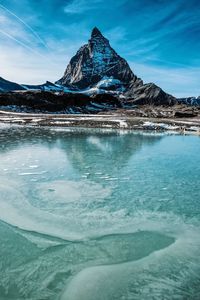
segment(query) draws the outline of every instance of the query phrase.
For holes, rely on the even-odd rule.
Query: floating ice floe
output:
[[[144,122],[143,125],[144,127],[148,127],[152,129],[158,129],[156,128],[167,130],[175,130],[179,129],[179,126],[175,126],[164,123],[155,123],[148,121]]]
[[[20,176],[36,175],[41,175],[47,173],[47,171],[43,171],[39,172],[24,172],[17,174]]]
[[[191,126],[191,127],[186,130],[192,131],[199,132],[200,132],[200,128],[196,126]]]
[[[119,123],[119,127],[122,128],[127,128],[128,126],[126,121],[118,119],[114,120],[112,120],[112,122]]]
[[[38,165],[30,165],[29,168],[34,169],[34,168],[38,168]]]
[[[53,123],[57,125],[62,125],[69,124],[72,122],[68,121],[53,121]]]

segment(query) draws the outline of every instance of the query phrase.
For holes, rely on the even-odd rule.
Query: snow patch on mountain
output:
[[[79,93],[82,93],[87,95],[106,94],[112,94],[118,96],[124,92],[125,90],[125,88],[122,82],[119,80],[112,77],[110,77],[104,76],[97,84],[91,87],[81,90],[79,90]]]
[[[122,86],[122,82],[120,80],[116,79],[115,79],[112,77],[110,77],[104,76],[96,85],[97,88],[106,88],[114,86]]]

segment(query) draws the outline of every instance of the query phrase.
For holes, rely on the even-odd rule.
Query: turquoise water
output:
[[[200,138],[195,136],[186,136],[136,132],[71,129],[64,130],[60,129],[25,128],[0,126],[0,300],[23,299],[93,300],[200,299]]]

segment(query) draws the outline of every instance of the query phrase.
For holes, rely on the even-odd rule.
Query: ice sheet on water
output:
[[[100,243],[100,247],[110,255],[109,264],[105,265],[95,266],[84,269],[73,278],[69,283],[61,296],[61,300],[93,300],[94,298],[97,300],[123,299],[124,290],[126,290],[130,279],[129,277],[134,268],[134,262],[143,258],[157,251],[167,247],[174,243],[174,239],[154,232],[142,231],[132,234],[119,234],[101,237],[95,241]]]
[[[89,205],[100,202],[110,195],[110,189],[102,187],[102,185],[93,183],[87,180],[77,181],[66,181],[68,180],[39,183],[35,183],[35,187],[31,190],[21,190],[20,186],[23,185],[21,181],[16,182],[9,180],[1,180],[0,188],[1,192],[0,207],[0,219],[12,225],[28,231],[34,231],[66,239],[78,239],[86,237],[88,234],[88,227],[91,221],[95,224],[96,222],[94,218],[95,212],[92,211],[88,213],[87,209]],[[32,201],[28,201],[27,195],[32,198]],[[83,226],[85,222],[86,227]]]
[[[199,268],[200,230],[198,198],[199,163],[199,141],[197,137],[176,136],[134,133],[121,135],[97,130],[89,131],[85,129],[75,134],[76,131],[53,132],[57,137],[52,144],[52,136],[46,131],[42,138],[35,140],[40,150],[31,143],[32,139],[22,140],[20,145],[12,135],[9,148],[2,148],[1,170],[9,168],[9,174],[4,173],[0,174],[0,219],[12,225],[9,231],[2,227],[4,223],[0,221],[0,248],[4,266],[4,275],[0,279],[0,295],[13,297],[13,288],[18,299],[55,299],[60,297],[61,289],[66,285],[67,300],[77,299],[98,300],[101,295],[105,299],[126,299],[147,300],[151,294],[154,299],[159,300],[163,298],[171,300],[175,296],[181,299],[195,299],[199,292],[200,272]],[[30,165],[39,165],[39,170],[48,170],[48,174],[39,177],[40,182],[33,182],[31,176],[17,176],[16,168],[23,172],[36,171],[29,169]],[[176,241],[167,247],[161,247],[159,243],[167,237]],[[134,251],[142,255],[139,260],[135,260]],[[143,254],[151,247],[151,251],[147,257]],[[101,151],[101,146],[107,147],[107,152]],[[131,150],[138,144],[135,152]],[[82,296],[75,293],[75,288]],[[6,134],[5,146],[8,139]],[[139,239],[132,238],[138,235]],[[85,179],[80,178],[87,175]],[[121,161],[128,154],[127,158]],[[115,178],[120,178],[111,182]]]
[[[61,181],[53,181],[36,184],[32,192],[39,201],[28,202],[26,195],[27,191],[30,198],[30,190],[25,191],[21,181],[1,180],[0,219],[8,223],[30,232],[33,231],[40,234],[33,237],[27,233],[21,233],[24,237],[42,248],[64,244],[58,241],[44,241],[46,235],[61,238],[67,240],[87,240],[87,244],[67,245],[65,250],[64,246],[57,248],[67,251],[65,257],[71,259],[72,252],[74,262],[84,258],[86,261],[82,268],[74,269],[76,276],[72,277],[67,285],[62,299],[73,300],[83,299],[92,300],[95,294],[95,299],[100,300],[103,292],[104,299],[120,298],[117,296],[136,299],[139,292],[138,287],[142,288],[143,292],[140,298],[145,300],[150,290],[161,296],[167,288],[169,296],[165,299],[169,299],[174,292],[178,292],[184,282],[184,275],[191,271],[190,276],[198,276],[192,265],[197,264],[198,253],[200,245],[199,226],[185,223],[181,217],[168,213],[140,211],[130,216],[125,210],[111,211],[105,203],[102,208],[97,200],[102,200],[109,197],[110,191],[97,184],[92,185],[90,181],[84,180],[79,183],[65,180]],[[30,262],[23,271],[24,278],[32,278],[32,269],[38,270],[39,266],[47,263],[51,271],[54,265],[54,277],[63,264],[58,258],[64,256],[54,251],[56,256],[47,256],[45,260],[38,258],[34,263]],[[167,248],[161,247],[162,241],[166,241],[167,237],[176,242]],[[52,280],[49,273],[43,271],[41,274],[48,276],[48,281]],[[151,256],[144,258],[145,251],[150,251]],[[88,265],[87,260],[92,257],[92,268]],[[183,265],[190,269],[182,272]],[[127,265],[122,261],[133,261]],[[138,233],[138,241],[134,233]],[[154,252],[162,248],[161,252]],[[162,269],[158,279],[157,275],[160,271]],[[44,284],[43,291],[47,290]],[[170,279],[172,275],[176,280]],[[141,258],[138,262],[134,260]],[[187,266],[189,261],[191,267]],[[68,265],[66,260],[66,269]]]

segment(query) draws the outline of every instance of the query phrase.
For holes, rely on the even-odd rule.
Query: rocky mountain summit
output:
[[[129,66],[125,59],[119,56],[111,46],[109,42],[96,27],[92,30],[91,37],[87,44],[81,47],[76,54],[70,61],[62,78],[56,82],[58,84],[75,87],[81,89],[87,88],[96,84],[104,78],[115,78],[113,79],[118,80],[123,84],[127,84],[132,81],[137,83],[138,85],[142,85],[142,81],[135,76]]]
[[[154,84],[143,84],[143,81],[135,75],[124,58],[118,55],[110,45],[109,41],[102,34],[99,29],[95,27],[92,31],[91,36],[87,44],[81,47],[76,54],[70,61],[62,78],[55,83],[72,89],[77,91],[81,89],[83,93],[87,93],[88,95],[101,94],[111,94],[119,97],[124,102],[128,101],[129,103],[142,104],[167,105],[172,105],[176,103],[176,98],[166,93],[160,88]]]
[[[23,109],[29,111],[33,109],[36,111],[60,111],[68,113],[73,112],[93,113],[104,110],[110,110],[122,107],[126,109],[131,107],[148,105],[153,106],[172,106],[183,103],[187,105],[200,106],[199,98],[186,98],[178,99],[168,94],[153,83],[144,84],[142,80],[135,75],[125,59],[118,55],[115,50],[111,47],[109,40],[103,36],[99,29],[95,27],[91,32],[91,36],[87,44],[83,45],[71,59],[66,69],[62,78],[54,83],[47,81],[44,84],[38,85],[17,84],[0,78],[0,107],[10,106],[13,109]]]

